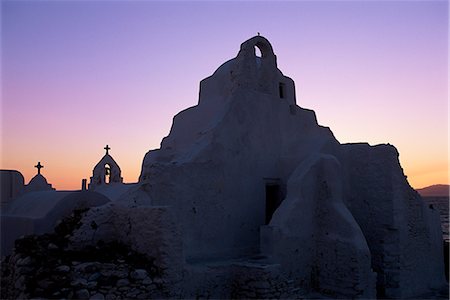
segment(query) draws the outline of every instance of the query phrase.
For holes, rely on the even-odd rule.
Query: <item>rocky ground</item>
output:
[[[81,214],[85,211],[75,211],[72,215],[61,222],[55,229],[55,233],[51,234],[27,236],[17,240],[15,250],[13,254],[3,259],[1,265],[1,299],[19,299],[38,298],[59,299],[63,298],[72,299],[115,299],[134,298],[143,299],[167,297],[163,280],[161,279],[162,271],[155,266],[152,259],[132,250],[127,246],[118,242],[104,243],[100,242],[93,246],[77,251],[70,250],[68,239],[72,231],[80,225]]]
[[[3,258],[1,264],[1,299],[28,299],[33,298],[56,299],[144,299],[167,298],[186,298],[170,291],[170,284],[165,281],[165,269],[156,265],[154,259],[131,249],[128,245],[115,241],[106,243],[99,240],[95,245],[74,251],[70,244],[70,238],[75,230],[81,226],[81,219],[86,210],[77,210],[58,224],[53,234],[35,235],[23,237],[16,241],[15,249],[12,255]],[[275,294],[267,294],[266,291],[277,290],[288,290],[293,294],[289,285],[285,287],[267,288],[266,283],[261,283],[263,276],[253,269],[246,271],[240,267],[243,271],[238,280],[239,285],[233,284],[231,294],[236,298],[275,298]],[[448,287],[423,296],[422,299],[448,299]],[[308,295],[308,297],[328,299],[326,295]],[[191,295],[202,295],[208,298],[207,294],[195,293]],[[249,277],[255,277],[255,286]],[[299,298],[304,298],[304,294],[299,292]],[[94,227],[98,225],[93,222],[90,226]]]

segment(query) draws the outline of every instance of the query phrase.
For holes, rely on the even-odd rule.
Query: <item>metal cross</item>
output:
[[[34,167],[38,169],[38,174],[40,174],[40,169],[44,167],[43,164],[42,166],[40,162],[38,162],[38,164]]]
[[[106,147],[103,148],[106,150],[106,154],[108,154],[108,151],[111,149],[107,144]]]

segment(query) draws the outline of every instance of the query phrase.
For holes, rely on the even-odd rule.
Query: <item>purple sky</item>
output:
[[[46,167],[41,171],[56,188],[75,189],[80,188],[81,180],[92,175],[92,168],[104,154],[103,147],[108,143],[126,182],[137,182],[143,157],[147,150],[158,148],[161,140],[169,131],[174,114],[197,103],[199,81],[210,75],[224,62],[236,56],[241,43],[259,32],[271,42],[278,59],[278,68],[296,82],[298,106],[315,110],[320,124],[331,128],[340,142],[392,143],[399,149],[401,163],[412,185],[418,187],[436,183],[448,183],[448,1],[227,1],[221,2],[159,1],[2,1],[2,157],[1,168],[16,169],[23,173],[27,183],[36,172],[33,167],[39,160]]]

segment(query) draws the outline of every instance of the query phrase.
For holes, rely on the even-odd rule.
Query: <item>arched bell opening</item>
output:
[[[271,46],[265,42],[261,40],[259,40],[254,44],[255,54],[258,57],[265,58],[271,55],[273,55],[273,52]]]
[[[105,164],[104,168],[105,170],[105,184],[109,184],[111,181],[111,168],[109,164]]]
[[[260,48],[255,45],[254,47],[255,55],[257,58],[261,58],[262,57],[262,53]]]

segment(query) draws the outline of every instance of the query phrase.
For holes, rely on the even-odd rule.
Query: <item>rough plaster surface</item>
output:
[[[335,297],[369,298],[375,296],[375,274],[371,269],[370,252],[363,234],[357,223],[343,202],[343,184],[340,164],[335,157],[328,155],[321,155],[315,154],[303,162],[294,172],[289,179],[287,197],[275,213],[269,225],[262,230],[262,251],[274,261],[282,264],[283,268],[290,276],[319,291]]]
[[[276,58],[268,41],[258,36],[243,43],[237,57],[225,63],[211,76],[201,81],[199,104],[175,115],[169,136],[163,139],[160,149],[149,151],[144,158],[140,180],[153,205],[171,206],[182,230],[183,247],[188,263],[198,263],[204,260],[234,258],[259,254],[260,246],[277,248],[281,264],[288,265],[288,256],[276,239],[271,246],[260,239],[260,230],[265,231],[266,199],[266,185],[268,181],[277,182],[283,194],[289,179],[294,181],[299,174],[293,175],[300,165],[315,155],[331,155],[333,163],[320,162],[330,174],[322,174],[327,186],[322,185],[321,179],[313,180],[307,177],[296,181],[304,187],[283,201],[299,197],[298,211],[311,211],[311,215],[297,220],[282,210],[285,203],[274,213],[285,233],[285,245],[293,248],[300,238],[305,240],[313,235],[314,245],[299,245],[299,261],[286,268],[304,280],[298,284],[332,294],[362,297],[374,295],[393,297],[412,295],[443,283],[442,253],[437,215],[427,207],[408,184],[399,165],[397,151],[390,145],[339,144],[330,130],[317,124],[314,112],[296,105],[294,83],[276,68]],[[255,46],[260,48],[263,57],[257,58],[254,53]],[[301,261],[305,257],[313,257],[313,265]],[[298,231],[292,237],[286,230],[291,227]],[[376,272],[377,289],[373,288],[374,278],[372,271]],[[311,274],[316,274],[316,281],[306,278]],[[325,216],[321,219],[312,220],[312,216]],[[279,90],[281,85],[284,89],[282,96]],[[317,203],[323,204],[326,208],[321,209]],[[293,222],[289,226],[281,222]],[[337,168],[341,174],[336,176]],[[316,212],[312,207],[319,207]]]

